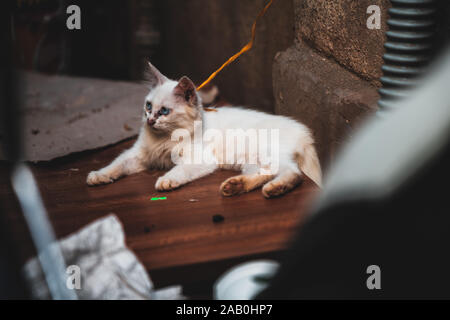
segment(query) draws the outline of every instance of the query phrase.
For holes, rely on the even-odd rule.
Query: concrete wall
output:
[[[381,71],[384,36],[389,0],[336,0],[332,1],[320,0],[294,0],[295,14],[296,40],[306,42],[324,55],[333,59],[341,66],[376,85],[378,79],[381,75]],[[382,14],[383,29],[378,30],[368,29],[366,25],[369,16],[366,12],[369,5],[376,5],[380,7]]]
[[[327,167],[343,144],[352,134],[365,117],[376,110],[378,78],[381,74],[383,47],[389,1],[385,0],[293,0],[295,15],[295,35],[294,44],[288,49],[277,54],[273,67],[274,95],[276,100],[275,113],[292,116],[301,121],[311,128],[314,134],[319,155],[323,166]],[[368,5],[379,5],[382,12],[381,18],[382,26],[381,30],[369,30],[366,25],[369,16],[366,12]]]

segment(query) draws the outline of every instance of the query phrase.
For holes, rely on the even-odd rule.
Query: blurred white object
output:
[[[78,266],[81,274],[81,289],[75,289],[79,299],[130,299],[134,300],[149,299],[157,300],[162,299],[183,299],[180,285],[155,291],[152,283],[144,267],[131,250],[126,247],[123,227],[115,215],[109,215],[90,224],[79,231],[51,245],[50,250],[55,249],[59,245],[67,266]],[[50,299],[50,294],[38,259],[34,258],[27,262],[24,268],[25,276],[29,283],[33,297],[39,299]]]
[[[445,55],[434,65],[427,78],[423,80],[424,85],[407,98],[398,101],[395,108],[378,112],[378,117],[373,117],[343,149],[336,161],[329,169],[319,201],[315,212],[339,202],[350,201],[357,199],[376,199],[386,197],[407,182],[410,177],[440,150],[445,147],[450,131],[450,47]]]
[[[219,300],[249,300],[254,298],[259,293],[267,287],[269,283],[265,279],[269,280],[276,272],[279,266],[278,262],[267,260],[260,260],[241,264],[228,271],[219,278],[214,285],[214,299]]]

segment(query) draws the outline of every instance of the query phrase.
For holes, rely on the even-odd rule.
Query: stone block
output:
[[[302,42],[298,42],[293,46],[276,56],[273,67],[273,81],[276,113],[293,117],[308,126],[313,132],[322,166],[326,167],[335,155],[336,151],[351,134],[364,117],[377,109],[376,102],[379,97],[375,86],[357,76],[333,61],[322,56]]]
[[[391,3],[387,0],[360,0],[356,1],[346,0],[294,0],[296,36],[296,40],[302,40],[321,52],[325,55],[331,57],[344,67],[379,86],[378,79],[381,75],[382,55],[384,51],[383,47],[385,38],[384,34],[387,28],[388,9]],[[368,29],[366,24],[369,16],[366,9],[371,5],[378,5],[381,10],[381,29]]]

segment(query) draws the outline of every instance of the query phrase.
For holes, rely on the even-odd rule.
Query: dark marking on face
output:
[[[152,103],[149,101],[147,101],[145,107],[148,112],[151,113],[152,109]]]
[[[148,118],[147,121],[148,125],[153,126],[154,126],[155,122],[156,124],[156,119],[152,118]]]

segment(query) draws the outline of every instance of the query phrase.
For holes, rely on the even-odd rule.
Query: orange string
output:
[[[271,5],[273,1],[274,0],[270,0],[266,5],[259,13],[252,26],[252,32],[251,40],[237,53],[230,58],[218,69],[209,76],[207,80],[203,82],[200,86],[197,87],[197,91],[199,90],[206,85],[213,79],[214,79],[219,72],[239,57],[239,56],[248,51],[252,48],[254,42],[255,36],[256,25],[258,20],[262,17]]]

